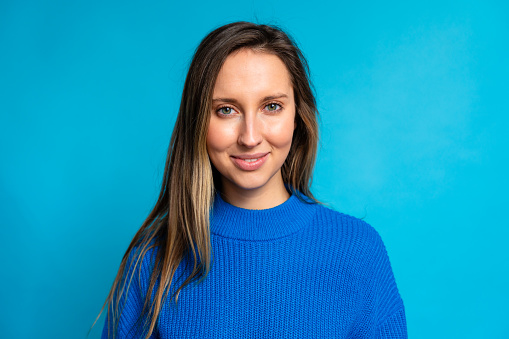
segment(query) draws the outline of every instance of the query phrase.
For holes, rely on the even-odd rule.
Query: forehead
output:
[[[249,94],[252,95],[269,95],[273,92],[283,92],[288,95],[293,95],[293,88],[290,76],[286,66],[278,56],[269,53],[247,49],[242,49],[233,53],[227,57],[218,75],[214,89],[214,96],[220,95],[237,96]]]

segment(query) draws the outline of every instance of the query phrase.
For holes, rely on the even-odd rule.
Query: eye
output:
[[[218,113],[222,115],[229,115],[234,111],[233,108],[226,106],[224,107],[222,107],[217,110]]]
[[[280,110],[282,108],[279,104],[275,103],[270,103],[264,107],[268,110],[266,111],[274,112]]]

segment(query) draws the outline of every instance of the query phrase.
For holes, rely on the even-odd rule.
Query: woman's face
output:
[[[227,57],[219,73],[214,87],[211,117],[207,135],[207,151],[212,163],[222,176],[222,191],[227,196],[257,196],[262,192],[265,197],[286,194],[281,174],[281,168],[289,152],[295,127],[295,105],[293,88],[287,68],[278,56],[249,49],[242,49]]]

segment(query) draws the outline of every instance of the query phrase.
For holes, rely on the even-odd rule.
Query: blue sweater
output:
[[[360,220],[334,211],[318,204],[307,204],[293,194],[284,204],[265,210],[248,210],[229,205],[216,194],[211,221],[211,235],[213,262],[210,273],[202,283],[189,285],[181,291],[177,308],[173,301],[164,303],[152,338],[407,338],[406,323],[403,303],[398,291],[385,247],[379,235],[371,226]],[[133,327],[141,311],[153,263],[153,253],[144,257],[139,281],[136,273],[128,295],[121,298],[127,303],[120,318],[119,333],[121,338],[140,338]],[[185,272],[185,264],[180,264],[176,277]],[[103,329],[103,338],[107,338],[108,321]]]

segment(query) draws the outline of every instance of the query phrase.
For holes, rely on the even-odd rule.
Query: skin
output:
[[[289,198],[289,194],[284,186],[281,173],[281,168],[289,152],[295,127],[295,104],[293,88],[288,70],[282,61],[274,55],[249,49],[242,49],[228,56],[219,73],[214,87],[212,109],[207,136],[207,149],[210,160],[221,175],[223,199],[233,205],[248,209],[267,209],[281,204]],[[263,164],[255,169],[246,169],[238,165],[239,158],[255,155],[264,155]]]

